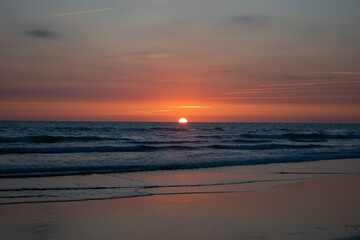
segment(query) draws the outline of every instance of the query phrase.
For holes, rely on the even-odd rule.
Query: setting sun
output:
[[[186,118],[180,118],[178,122],[182,124],[186,124],[188,122]]]

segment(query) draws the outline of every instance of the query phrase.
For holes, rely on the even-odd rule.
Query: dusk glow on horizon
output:
[[[103,121],[128,121],[171,122],[179,116],[187,116],[194,122],[360,122],[360,14],[360,1],[354,0],[343,1],[329,0],[296,1],[282,0],[245,0],[239,1],[225,0],[146,0],[134,1],[96,0],[80,1],[74,0],[52,1],[43,0],[35,1],[20,0],[0,2],[1,37],[0,42],[0,120]]]

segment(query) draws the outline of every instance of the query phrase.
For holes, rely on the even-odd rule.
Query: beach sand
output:
[[[360,239],[360,193],[359,188],[360,174],[337,174],[299,183],[289,184],[251,192],[186,194],[166,195],[119,199],[71,202],[4,205],[0,206],[0,239],[8,240],[23,239],[153,239],[161,240],[190,239],[338,239]]]

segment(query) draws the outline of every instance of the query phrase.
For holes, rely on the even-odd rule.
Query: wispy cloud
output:
[[[319,72],[313,72],[313,74],[323,74],[338,75],[360,75],[360,72],[339,72],[325,71],[321,71]]]
[[[170,110],[166,109],[161,109],[157,110],[141,110],[133,111],[133,113],[140,114],[150,114],[163,113],[170,112]]]
[[[203,81],[203,79],[197,78],[193,79],[171,80],[164,79],[166,80],[156,80],[155,83],[160,84],[170,84],[187,83],[197,83]]]
[[[292,83],[275,83],[258,85],[257,87],[240,89],[236,91],[228,92],[224,92],[222,96],[210,98],[212,100],[249,100],[284,99],[284,100],[289,99],[338,99],[342,98],[347,99],[359,99],[354,94],[360,86],[360,80],[350,80],[336,79],[332,80],[326,79],[318,79],[320,80],[308,81],[303,81]]]
[[[34,29],[36,30],[25,31],[25,34],[28,36],[36,38],[40,38],[55,39],[59,38],[59,34],[53,31],[40,29]]]
[[[263,99],[309,99],[324,98],[328,99],[337,98],[347,98],[351,99],[360,98],[360,96],[346,95],[336,95],[322,96],[315,95],[311,96],[256,96],[250,97],[246,96],[236,97],[219,97],[209,98],[207,99],[214,100],[234,100],[238,99],[241,100],[241,99],[245,100],[252,99],[256,100]]]
[[[168,108],[175,108],[190,109],[209,109],[214,107],[210,106],[202,106],[198,105],[200,106],[171,106]]]
[[[261,88],[243,89],[238,91],[230,92],[223,93],[228,95],[245,94],[261,93],[270,92],[276,92],[286,90],[290,90],[290,88],[286,87],[274,87],[270,88]]]
[[[147,58],[152,59],[168,58],[172,56],[173,55],[175,54],[169,53],[152,53],[154,54],[150,54],[146,55]]]
[[[257,29],[261,29],[269,25],[271,19],[264,15],[251,15],[245,14],[247,15],[241,14],[237,14],[239,15],[235,15],[227,17],[223,23],[228,26],[239,29],[246,30],[244,29],[250,30]]]
[[[123,59],[132,61],[133,60],[153,60],[164,59],[172,57],[177,54],[175,53],[170,52],[154,51],[144,51],[140,52],[130,53],[129,56],[127,56]]]
[[[223,93],[228,95],[243,94],[259,93],[272,92],[296,91],[298,90],[301,91],[307,90],[302,87],[312,87],[311,89],[313,90],[315,86],[322,85],[327,85],[331,86],[336,85],[341,86],[356,85],[360,85],[360,81],[352,80],[347,81],[341,80],[317,80],[315,81],[309,82],[287,83],[283,83],[263,84],[258,86],[257,88],[241,89],[237,91],[229,92],[227,92]]]
[[[262,87],[285,87],[283,86],[292,87],[306,86],[325,85],[337,85],[356,84],[360,84],[360,81],[352,80],[333,80],[323,79],[321,80],[316,80],[308,82],[287,83],[282,83],[264,84],[259,86]]]
[[[159,113],[168,112],[171,110],[165,109],[162,109],[158,110],[153,110],[150,112],[155,113]]]
[[[237,15],[229,18],[230,22],[237,24],[252,25],[265,25],[266,22],[263,16],[251,15]]]
[[[111,10],[114,8],[97,8],[99,9],[95,9],[80,11],[76,11],[72,12],[62,13],[50,15],[39,17],[41,19],[57,17],[73,15],[85,14],[89,13],[93,13],[103,11]]]

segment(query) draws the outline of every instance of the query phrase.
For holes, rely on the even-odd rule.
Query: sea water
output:
[[[243,169],[252,169],[258,172],[277,164],[288,164],[326,160],[360,158],[360,124],[303,124],[247,123],[190,123],[186,124],[170,123],[81,122],[0,122],[0,204],[8,204],[34,202],[68,201],[142,196],[158,194],[239,191],[239,186],[248,186],[244,190],[258,189],[256,184],[274,186],[284,181],[292,182],[307,179],[299,176],[286,177],[278,175],[257,175],[256,179]],[[324,171],[325,166],[317,164],[314,172]]]

